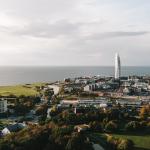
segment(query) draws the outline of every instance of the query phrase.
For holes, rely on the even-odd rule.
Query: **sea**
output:
[[[114,67],[112,66],[72,66],[67,66],[63,67],[57,66],[33,66],[35,67],[27,66],[1,66],[0,69],[0,86],[14,85],[21,84],[28,84],[36,82],[50,82],[63,80],[65,78],[71,78],[83,76],[93,76],[97,75],[104,76],[114,76]],[[122,76],[137,75],[143,75],[150,76],[150,67],[144,66],[125,66],[121,68],[121,72]]]

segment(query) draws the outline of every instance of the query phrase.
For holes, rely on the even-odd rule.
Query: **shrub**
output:
[[[148,122],[146,126],[148,134],[149,132],[150,134],[150,122]]]
[[[112,136],[108,136],[107,139],[108,145],[109,143],[109,148],[112,150],[133,150],[134,146],[134,143],[130,140],[126,139],[116,138]]]
[[[65,149],[68,150],[93,150],[92,144],[88,141],[87,140],[85,135],[78,133],[74,133],[70,136],[72,137],[69,139]]]
[[[116,150],[118,143],[118,139],[117,139],[112,136],[108,136],[107,138],[108,146],[109,144],[109,149],[114,150]]]
[[[139,122],[135,121],[130,121],[132,122],[127,123],[125,127],[126,130],[129,131],[137,131],[141,129],[141,126]]]
[[[140,124],[140,128],[144,130],[147,128],[147,122],[145,121],[141,121]]]
[[[118,127],[118,125],[113,121],[109,121],[105,126],[105,130],[109,132],[112,132],[117,131]]]
[[[91,130],[94,131],[102,131],[102,126],[100,122],[96,121],[92,122],[91,121],[89,125]]]
[[[120,141],[120,142],[117,147],[118,150],[133,150],[134,145],[132,141],[127,139],[123,139],[121,140]]]

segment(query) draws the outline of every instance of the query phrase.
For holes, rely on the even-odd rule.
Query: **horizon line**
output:
[[[0,65],[0,67],[114,67],[116,66],[110,65]],[[125,66],[120,66],[123,67],[150,67],[150,65],[123,65]]]

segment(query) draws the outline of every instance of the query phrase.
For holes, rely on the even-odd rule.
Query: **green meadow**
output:
[[[44,83],[35,83],[33,84],[18,85],[12,86],[0,86],[0,96],[6,96],[13,95],[18,96],[22,95],[29,96],[34,96],[39,94],[39,93],[36,88],[38,86],[44,85]]]
[[[114,137],[128,139],[132,140],[134,142],[136,150],[150,150],[150,135],[129,135],[117,134],[113,134]]]

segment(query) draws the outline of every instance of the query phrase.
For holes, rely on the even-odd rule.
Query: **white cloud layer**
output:
[[[146,0],[138,0],[134,1],[128,0],[124,1],[112,0],[12,0],[0,0],[0,65],[75,65],[99,65],[97,66],[106,65],[112,65],[115,52],[119,52],[121,56],[123,65],[150,65],[150,61],[149,57],[150,53],[150,46],[149,42],[150,36],[150,1]]]

